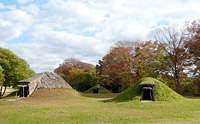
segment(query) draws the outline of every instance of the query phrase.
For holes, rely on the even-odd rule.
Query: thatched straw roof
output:
[[[51,88],[49,89],[56,88],[72,88],[61,76],[55,73],[49,72],[42,72],[44,73],[40,73],[33,76],[24,80],[19,81],[19,84],[29,84],[37,80],[36,89],[41,88]]]
[[[22,83],[30,83],[36,80],[37,79],[41,78],[43,75],[43,73],[40,73],[36,74],[33,76],[29,78],[19,81],[17,81],[21,84]]]
[[[38,84],[37,88],[51,88],[49,89],[56,88],[73,88],[66,82],[65,81],[60,75],[59,75],[55,73],[49,72],[45,72],[43,73],[44,75],[41,80],[42,81]]]

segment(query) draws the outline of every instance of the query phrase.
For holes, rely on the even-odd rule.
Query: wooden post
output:
[[[142,92],[141,96],[140,101],[143,100],[143,92],[144,90],[142,88]]]
[[[150,97],[153,102],[152,97],[152,93],[150,88],[149,92],[150,90]]]
[[[24,85],[23,87],[23,98],[24,96]]]

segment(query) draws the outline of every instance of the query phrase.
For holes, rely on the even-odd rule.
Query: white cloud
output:
[[[95,7],[91,7],[87,4],[81,2],[70,0],[66,1],[60,0],[56,1],[54,0],[50,0],[45,6],[44,4],[44,8],[48,10],[48,13],[45,14],[46,19],[45,17],[44,19],[46,22],[53,23],[53,27],[54,26],[57,28],[61,28],[69,31],[74,33],[78,33],[83,32],[89,30],[95,30],[98,26],[99,28],[99,24],[103,23],[105,14],[104,10],[95,9]]]
[[[29,2],[32,2],[34,0],[17,0],[18,3],[22,5],[23,5]]]
[[[200,1],[196,0],[163,0],[155,1],[143,0],[143,2],[136,0],[96,0],[92,1],[86,0],[49,0],[45,3],[41,3],[33,0],[18,0],[21,9],[16,9],[15,5],[10,6],[6,6],[0,3],[0,9],[12,9],[9,11],[0,12],[0,45],[11,49],[14,53],[27,60],[31,67],[37,72],[46,71],[53,71],[64,59],[72,57],[77,58],[83,61],[95,64],[100,59],[108,52],[110,45],[120,40],[145,40],[148,33],[153,27],[160,25],[158,22],[169,22],[189,20],[193,20],[199,18],[200,13],[199,9]],[[29,42],[21,43],[7,44],[5,41],[22,36],[24,33],[29,34],[30,38]],[[90,32],[89,38],[85,33]]]
[[[36,25],[34,31],[35,29],[34,35],[33,42],[26,44],[18,43],[17,45],[15,44],[11,44],[7,45],[11,50],[15,51],[16,54],[23,58],[27,60],[30,65],[30,67],[38,72],[43,71],[47,71],[55,69],[64,59],[69,58],[76,58],[84,61],[87,62],[95,64],[102,56],[108,48],[108,44],[107,46],[103,41],[90,37],[86,37],[66,32],[67,31],[53,31],[49,28],[43,29],[46,28],[41,25]]]
[[[0,42],[4,42],[11,39],[19,37],[24,32],[28,30],[33,23],[34,21],[32,17],[32,16],[21,10],[10,10],[12,11],[0,12]]]
[[[5,21],[0,19],[0,38],[1,36],[0,42],[2,42],[18,37],[21,33],[22,32],[18,30],[15,26],[15,25],[8,21]]]
[[[39,7],[35,4],[34,3],[27,6],[22,7],[22,9],[31,14],[35,16],[37,16],[38,15],[40,11]]]
[[[12,9],[10,10],[16,9],[16,6],[14,5],[5,6],[4,4],[0,3],[0,9]]]

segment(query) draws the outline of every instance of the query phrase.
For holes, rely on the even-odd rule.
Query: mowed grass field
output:
[[[7,97],[0,100],[0,123],[3,124],[63,124],[67,123],[74,124],[133,124],[171,124],[200,124],[200,99],[196,98],[179,101],[175,101],[167,102],[166,101],[146,103],[142,103],[138,100],[123,102],[107,102],[107,100],[112,99],[119,94],[81,94],[73,90],[58,89],[54,90],[42,89],[44,90],[38,90],[31,95],[30,97],[21,99],[16,101],[6,101],[13,97]]]

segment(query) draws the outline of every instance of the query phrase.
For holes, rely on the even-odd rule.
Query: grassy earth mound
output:
[[[139,100],[141,95],[142,90],[141,90],[140,86],[141,82],[143,84],[148,83],[152,83],[156,84],[156,85],[153,90],[154,100],[157,101],[167,101],[180,100],[185,98],[183,97],[171,89],[166,85],[158,80],[150,77],[146,77],[148,78],[143,78],[130,87],[126,90],[121,93],[120,95],[113,99],[113,100],[122,101],[126,101],[130,100],[137,99]]]
[[[95,88],[99,88],[99,93],[110,93],[112,92],[103,87],[98,84],[97,85],[91,88],[84,92],[85,93],[92,93],[94,87]]]
[[[38,98],[36,99],[41,98],[46,98],[55,97],[59,98],[63,97],[67,98],[65,97],[70,98],[75,98],[80,96],[79,92],[75,91],[74,89],[64,88],[57,88],[53,89],[45,88],[42,88],[38,89],[32,93],[29,97],[30,98]]]

